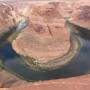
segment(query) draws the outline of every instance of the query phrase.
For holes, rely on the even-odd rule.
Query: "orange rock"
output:
[[[73,13],[72,11],[71,17],[69,21],[73,23],[74,24],[78,25],[82,27],[90,29],[90,2],[87,0],[86,2],[82,0],[80,1],[82,2],[78,2],[74,3],[73,8]]]
[[[17,38],[13,43],[13,47],[16,52],[22,55],[32,57],[39,60],[37,62],[40,60],[40,62],[49,62],[47,61],[52,60],[58,57],[60,57],[64,55],[69,51],[70,47],[70,37],[69,32],[66,27],[65,22],[65,21],[60,14],[60,13],[56,7],[54,5],[50,4],[46,4],[42,5],[36,6],[35,7],[33,6],[30,12],[29,23],[30,26],[29,26],[23,30],[23,31]],[[48,14],[47,12],[48,10]]]
[[[11,28],[15,26],[15,24],[14,19],[12,14],[13,10],[13,7],[11,5],[3,3],[0,3],[0,37],[3,33],[4,35],[4,32],[6,32],[10,31]]]

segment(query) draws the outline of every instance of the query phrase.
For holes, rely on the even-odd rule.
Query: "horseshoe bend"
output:
[[[5,76],[2,75],[2,72],[1,75],[2,75],[2,78],[6,78],[6,80],[9,74],[8,73],[13,73],[9,75],[12,77],[12,80],[15,80],[15,83],[18,83],[19,80],[21,84],[22,81],[23,83],[28,83],[26,81],[23,80],[47,80],[47,79],[53,79],[53,78],[59,77],[59,75],[61,75],[61,77],[64,77],[66,75],[66,77],[77,75],[76,76],[80,74],[81,75],[82,74],[81,71],[78,71],[79,69],[76,71],[76,68],[80,67],[80,64],[82,67],[83,65],[81,65],[81,60],[84,60],[83,62],[85,61],[85,59],[89,58],[88,54],[90,51],[89,49],[89,43],[90,43],[90,32],[89,29],[90,29],[89,20],[90,19],[90,2],[87,0],[87,1],[84,1],[85,0],[71,1],[72,0],[54,1],[54,0],[45,0],[45,1],[31,1],[31,0],[26,0],[26,1],[20,0],[21,1],[13,0],[0,1],[0,67],[1,67],[1,70],[4,70],[4,73],[8,74]],[[75,72],[75,74],[71,74],[71,72],[70,72],[70,75],[65,73],[65,75],[62,72],[69,72],[69,71]],[[59,72],[59,74],[57,76],[54,76],[54,74],[55,72]],[[84,52],[85,50],[89,50],[87,53],[87,56],[86,53]],[[41,77],[37,77],[35,75],[41,75]],[[6,85],[6,87],[9,87],[10,85]],[[53,74],[52,76],[49,77],[49,75]],[[75,62],[74,66],[73,66],[73,63]],[[45,78],[43,78],[43,73]],[[48,74],[44,74],[44,73],[47,73],[48,72]],[[75,63],[78,62],[79,64]],[[32,74],[31,76],[28,75]],[[85,55],[82,54],[85,53]],[[86,73],[83,71],[83,73]],[[0,86],[3,87],[3,85]],[[78,67],[76,66],[79,65]],[[73,71],[74,69],[75,71]],[[12,86],[14,86],[13,84]],[[86,69],[85,70],[87,71]],[[57,70],[60,70],[60,71]]]
[[[74,42],[72,40],[70,41],[71,36],[70,33],[68,26],[65,24],[67,24],[65,19],[61,12],[60,13],[59,8],[63,8],[61,7],[60,7],[59,3],[55,2],[55,3],[50,2],[48,3],[43,3],[39,5],[40,4],[35,5],[37,4],[32,5],[32,8],[27,10],[30,12],[28,13],[27,11],[25,15],[28,14],[26,17],[28,16],[28,21],[27,19],[28,24],[26,28],[24,28],[20,34],[12,43],[13,48],[16,52],[22,56],[27,63],[27,64],[31,66],[31,69],[34,65],[35,66],[38,68],[45,69],[43,68],[50,69],[52,66],[52,69],[57,68],[63,65],[72,59],[74,54],[76,54],[76,53],[78,49],[78,43],[73,47],[76,48],[76,52],[74,53],[71,52],[73,48],[72,48],[74,44],[73,44]],[[66,58],[67,60],[64,59]],[[55,63],[56,62],[58,63]]]

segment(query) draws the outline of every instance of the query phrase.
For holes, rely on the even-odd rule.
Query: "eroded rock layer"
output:
[[[10,31],[10,29],[14,27],[16,23],[14,22],[13,11],[13,7],[8,4],[2,3],[0,3],[0,36],[4,34],[6,32]]]
[[[58,57],[62,57],[63,55],[67,54],[70,48],[70,33],[66,27],[66,24],[64,19],[63,18],[62,14],[59,10],[59,8],[58,3],[48,3],[39,5],[34,4],[31,9],[29,9],[28,21],[29,23],[28,27],[23,30],[23,31],[17,38],[13,43],[13,47],[16,52],[22,55],[30,57],[33,57],[39,60],[37,61],[44,62],[49,62],[47,61],[52,60]]]

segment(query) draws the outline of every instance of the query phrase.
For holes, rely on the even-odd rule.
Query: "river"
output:
[[[80,37],[80,40],[82,43],[83,44],[81,49],[80,50],[80,51],[77,56],[74,57],[72,61],[68,64],[59,69],[51,71],[46,72],[36,71],[33,70],[28,67],[29,66],[24,65],[24,64],[21,57],[15,53],[15,52],[12,48],[11,44],[9,43],[7,43],[7,44],[2,47],[4,48],[0,48],[0,54],[2,58],[4,63],[2,64],[6,67],[4,68],[16,75],[25,80],[29,81],[32,80],[30,81],[35,80],[33,81],[42,80],[48,80],[52,79],[65,78],[75,76],[82,75],[90,73],[90,41]]]

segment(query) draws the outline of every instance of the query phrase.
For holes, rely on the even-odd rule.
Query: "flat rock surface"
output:
[[[71,13],[70,20],[68,20],[74,24],[78,25],[82,27],[90,29],[90,1],[89,0],[85,1],[81,0],[79,1],[75,3],[74,2],[73,8],[72,15]]]

